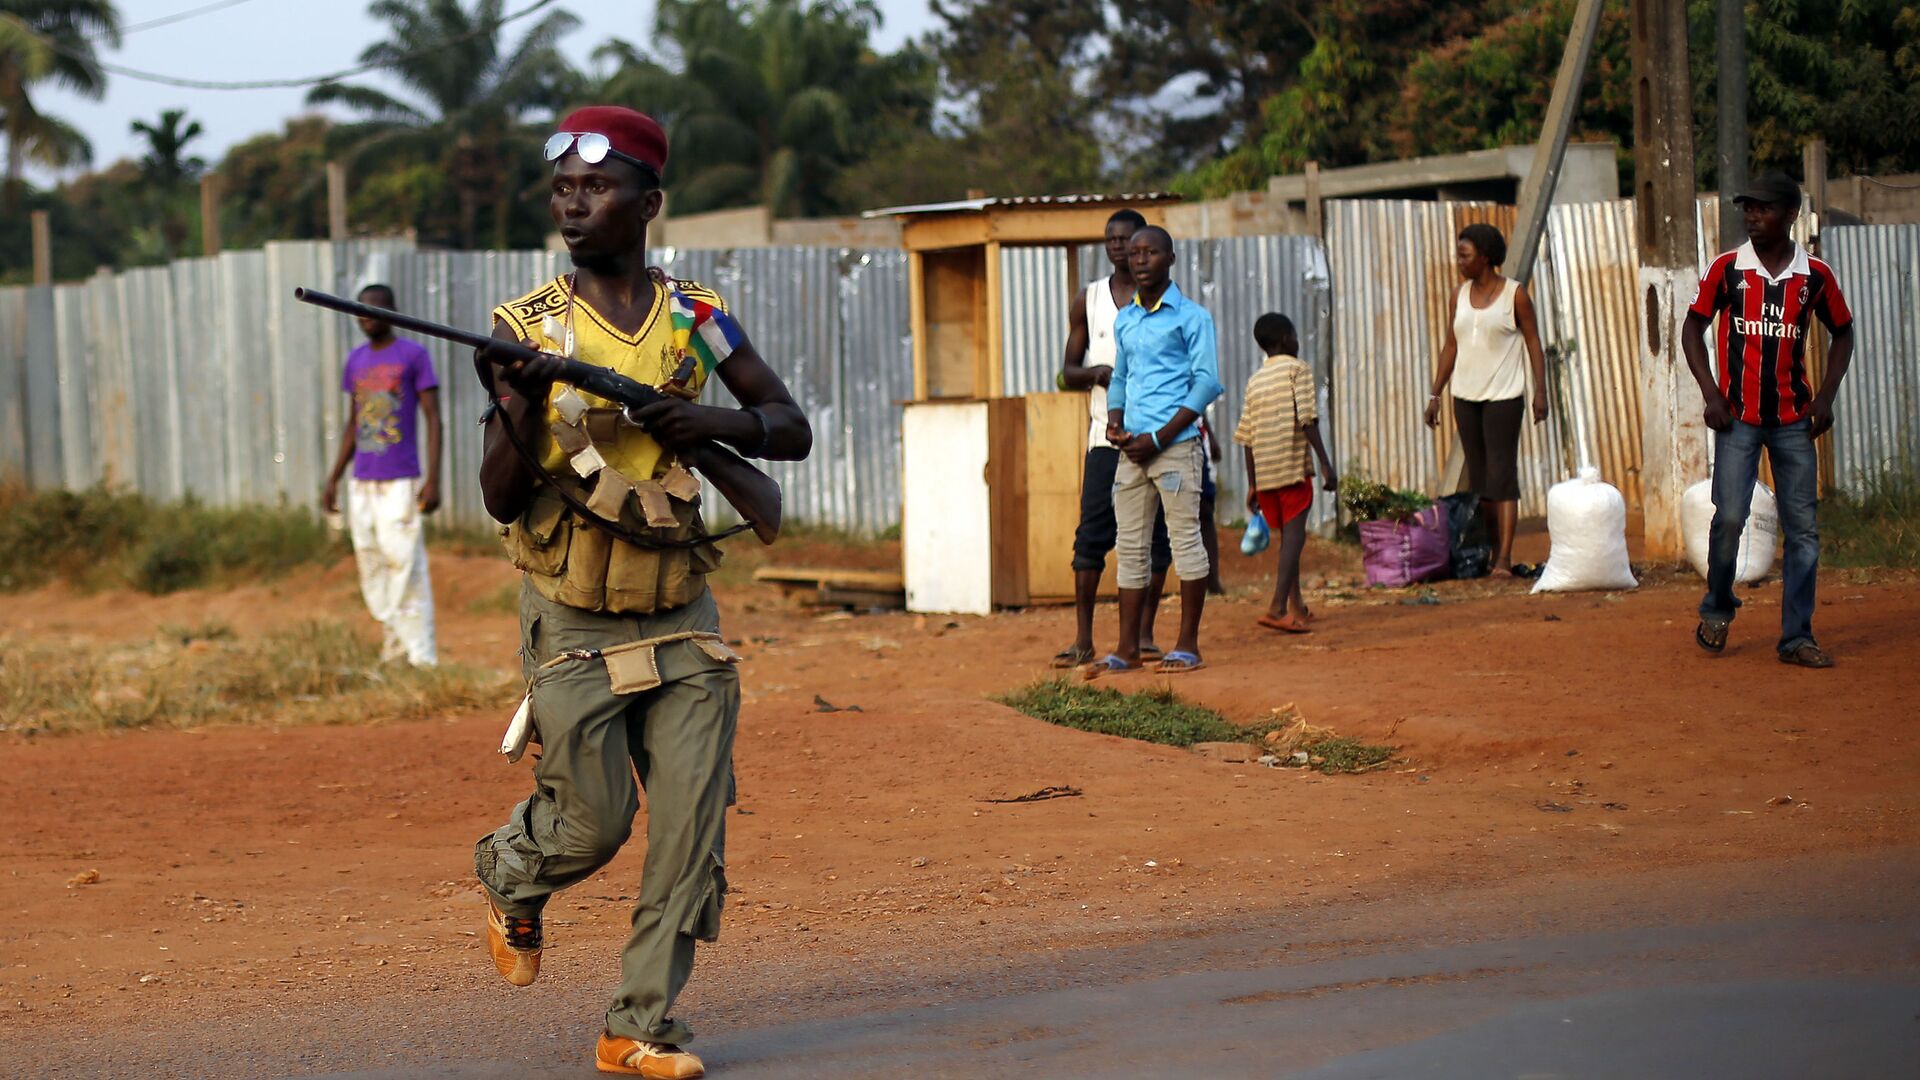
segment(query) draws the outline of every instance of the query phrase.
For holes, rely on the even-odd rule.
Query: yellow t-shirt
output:
[[[608,368],[653,387],[663,386],[680,365],[680,352],[675,343],[667,287],[656,288],[653,304],[636,335],[623,334],[571,290],[565,278],[556,278],[531,292],[494,309],[493,316],[507,325],[519,338],[546,352],[564,354],[564,330],[571,305],[576,359]],[[663,471],[664,448],[644,431],[622,423],[612,445],[595,443],[604,461],[631,481],[654,479]],[[567,455],[548,432],[540,443],[542,466],[555,475],[570,475]],[[671,285],[692,300],[704,302],[725,311],[726,304],[718,294],[692,281],[674,281]],[[553,401],[568,388],[556,382],[547,404],[549,426],[562,418]],[[585,391],[576,391],[590,408],[615,408],[617,404]],[[707,373],[696,363],[688,386],[697,393],[704,385]]]

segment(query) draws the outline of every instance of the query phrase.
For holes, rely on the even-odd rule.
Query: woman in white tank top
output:
[[[1543,422],[1548,414],[1543,357],[1532,300],[1524,287],[1498,273],[1507,251],[1504,237],[1491,225],[1473,224],[1462,230],[1456,242],[1456,267],[1464,282],[1459,288],[1425,412],[1426,425],[1437,428],[1442,394],[1451,382],[1454,414],[1465,454],[1470,487],[1482,499],[1482,510],[1493,530],[1494,570],[1526,574],[1512,565],[1511,554],[1519,497],[1517,457],[1529,366],[1534,387],[1532,414],[1535,423]]]

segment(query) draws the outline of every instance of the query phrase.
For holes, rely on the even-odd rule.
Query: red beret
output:
[[[596,132],[607,136],[614,150],[650,165],[657,174],[663,172],[668,156],[668,141],[665,131],[657,121],[641,112],[620,106],[587,106],[575,110],[561,120],[556,130],[560,132],[583,133]]]

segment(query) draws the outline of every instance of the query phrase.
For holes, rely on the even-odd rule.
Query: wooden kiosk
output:
[[[908,266],[915,394],[903,413],[902,544],[907,608],[917,611],[985,614],[996,608],[1072,599],[1070,552],[1079,514],[1080,483],[1089,427],[1086,394],[1079,392],[1004,396],[1004,297],[1000,252],[1006,246],[1066,246],[1068,274],[1058,287],[1066,294],[1081,284],[1078,245],[1101,242],[1107,218],[1120,207],[1135,207],[1150,223],[1163,224],[1163,207],[1178,196],[1147,195],[986,198],[872,211],[868,216],[900,216]]]

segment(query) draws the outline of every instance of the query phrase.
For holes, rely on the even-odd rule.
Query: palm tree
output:
[[[95,42],[119,45],[119,15],[110,0],[0,0],[0,132],[8,140],[4,177],[9,206],[17,199],[20,175],[28,162],[55,169],[91,161],[91,146],[77,130],[57,118],[40,111],[32,97],[32,90],[41,83],[61,87],[97,100],[104,92],[105,76],[92,52]]]
[[[161,113],[158,124],[151,125],[143,121],[133,121],[130,126],[131,132],[144,136],[149,148],[141,163],[143,175],[150,182],[170,190],[184,182],[196,179],[207,167],[203,158],[182,156],[185,146],[203,133],[202,125],[196,121],[188,121],[181,127],[186,114],[184,109],[166,109]]]
[[[148,149],[139,165],[143,188],[133,194],[145,205],[145,213],[157,229],[164,257],[170,259],[184,251],[189,232],[188,218],[192,211],[192,199],[183,189],[206,170],[206,161],[196,156],[184,156],[188,144],[202,135],[202,126],[196,121],[187,121],[185,109],[167,109],[162,112],[156,124],[133,120],[129,130],[144,137]]]
[[[521,129],[529,112],[557,107],[577,80],[555,43],[579,24],[574,15],[557,9],[541,17],[510,49],[503,45],[500,24],[505,0],[476,0],[470,12],[456,0],[374,0],[367,12],[391,26],[391,37],[362,51],[360,62],[378,64],[410,92],[404,98],[364,84],[323,83],[308,93],[309,103],[338,103],[360,112],[365,120],[350,131],[349,162],[388,152],[411,153],[436,163],[449,179],[458,199],[459,242],[468,249],[476,246],[481,205],[490,200],[494,208],[494,247],[506,247],[512,207],[515,147],[537,148],[537,138]]]
[[[603,47],[596,58],[616,69],[603,88],[604,97],[648,111],[670,128],[675,149],[668,172],[676,210],[691,212],[758,202],[782,218],[837,211],[831,183],[841,169],[864,156],[881,124],[903,114],[923,115],[932,105],[932,69],[926,57],[913,48],[883,58],[868,43],[881,18],[872,0],[659,0],[653,38],[661,44],[658,57],[650,57],[618,39]]]

